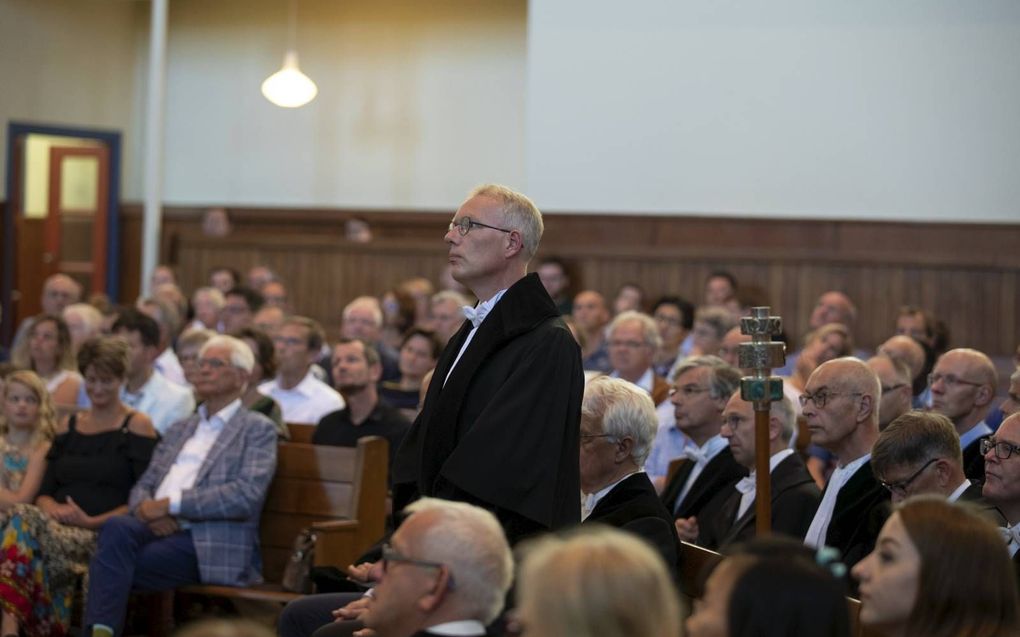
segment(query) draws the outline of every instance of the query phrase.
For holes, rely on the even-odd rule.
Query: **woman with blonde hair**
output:
[[[680,634],[680,611],[677,591],[662,558],[642,540],[625,532],[595,525],[563,537],[545,537],[526,546],[518,584],[520,635],[527,637],[676,637]]]
[[[920,496],[905,501],[883,526],[874,551],[854,567],[853,574],[860,582],[861,623],[886,637],[1013,637],[1020,634],[1017,585],[1006,544],[998,528],[970,504],[950,503],[938,496]]]
[[[54,404],[60,407],[72,408],[76,406],[82,378],[75,368],[75,358],[70,331],[64,320],[57,315],[43,314],[32,318],[27,329],[27,337],[21,341],[12,354],[12,362],[21,369],[29,369],[35,372],[44,382]]]

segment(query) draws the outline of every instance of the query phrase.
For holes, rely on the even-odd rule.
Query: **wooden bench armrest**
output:
[[[329,520],[316,522],[311,525],[311,529],[321,536],[326,535],[344,535],[356,532],[360,526],[358,520],[340,519],[335,520]]]
[[[371,545],[374,540],[362,537],[362,525],[356,520],[341,519],[317,522],[310,527],[318,535],[314,560],[315,566],[331,566],[342,569],[356,561]]]

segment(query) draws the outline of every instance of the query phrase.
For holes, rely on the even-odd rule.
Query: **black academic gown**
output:
[[[399,449],[394,470],[394,510],[398,510],[420,495],[470,502],[493,511],[502,524],[511,543],[536,532],[572,526],[580,522],[579,483],[579,425],[583,378],[579,348],[537,276],[532,273],[511,286],[485,319],[444,385],[444,381],[471,329],[471,322],[465,322],[440,355],[422,410]]]
[[[651,482],[646,473],[635,473],[620,482],[600,500],[583,524],[600,523],[630,532],[649,542],[662,556],[671,573],[675,573],[678,565],[679,541],[673,521],[673,516],[660,501]]]
[[[839,550],[848,569],[865,557],[873,550],[882,526],[891,513],[890,494],[874,477],[869,460],[860,467],[838,493],[832,518],[828,527],[825,544]]]
[[[980,453],[981,437],[971,442],[967,447],[963,449],[963,465],[965,476],[973,481],[977,481],[979,484],[984,482],[985,478],[985,470],[984,455]]]
[[[821,493],[800,457],[795,453],[783,459],[770,474],[771,484],[771,528],[773,532],[803,539],[811,523],[821,498]],[[736,488],[730,488],[717,516],[700,525],[699,545],[716,550],[732,544],[749,540],[756,535],[756,507],[754,502],[738,520],[736,516],[742,495]]]
[[[699,525],[704,516],[712,517],[718,513],[718,506],[722,503],[721,499],[712,500],[719,493],[730,487],[747,474],[747,470],[735,461],[728,446],[709,461],[688,492],[679,510],[676,509],[676,503],[686,481],[694,467],[694,461],[685,460],[662,492],[661,500],[668,510],[674,512],[674,518],[686,518],[694,515],[699,517]]]

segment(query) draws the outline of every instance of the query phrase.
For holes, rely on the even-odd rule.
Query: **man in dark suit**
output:
[[[972,349],[960,348],[948,351],[939,358],[929,377],[933,410],[946,416],[952,421],[959,436],[963,455],[964,469],[967,477],[982,482],[984,478],[985,463],[980,448],[980,440],[992,434],[992,430],[985,422],[996,394],[997,374],[994,364],[984,353]]]
[[[1004,518],[1004,536],[1008,537],[1008,549],[1015,568],[1020,579],[1020,412],[1006,418],[993,436],[984,440],[982,446],[986,468],[986,477],[982,492],[984,497],[997,508]]]
[[[194,415],[171,426],[155,450],[148,468],[131,491],[128,505],[132,515],[114,516],[100,530],[96,552],[89,568],[90,584],[84,622],[94,635],[119,635],[131,590],[166,590],[192,583],[244,586],[261,582],[258,536],[259,515],[276,465],[277,437],[274,424],[267,417],[243,408],[240,399],[254,364],[253,354],[245,343],[230,336],[215,336],[200,349],[198,392],[206,399]]]
[[[581,416],[580,477],[581,488],[586,497],[582,512],[584,523],[601,523],[633,533],[650,543],[662,556],[670,572],[676,572],[679,544],[671,514],[660,501],[650,480],[641,468],[648,454],[657,429],[657,418],[654,405],[647,393],[639,387],[621,379],[598,377],[589,382],[584,394]]]
[[[499,522],[488,511],[464,503],[422,498],[405,510],[410,514],[393,535],[389,544],[383,548],[383,558],[373,566],[373,577],[377,582],[360,620],[378,637],[406,637],[432,635],[482,636],[488,634],[485,627],[496,619],[502,608],[513,577],[513,562],[510,549]],[[337,625],[320,629],[315,635],[343,634],[344,627]]]
[[[685,450],[685,460],[666,485],[661,496],[664,504],[674,515],[680,540],[694,541],[698,538],[698,518],[707,519],[717,514],[721,500],[712,500],[719,492],[733,485],[746,474],[746,470],[735,461],[726,441],[720,434],[723,408],[740,383],[740,371],[714,356],[698,356],[685,359],[676,369],[671,394],[677,427],[694,441],[698,448]]]
[[[398,452],[394,468],[394,506],[398,509],[422,495],[474,503],[493,512],[503,525],[511,544],[526,536],[579,523],[580,515],[578,467],[580,402],[584,384],[579,348],[537,275],[527,275],[527,264],[537,249],[542,232],[542,215],[528,198],[503,186],[489,185],[477,187],[457,211],[445,237],[453,277],[470,289],[480,302],[465,312],[469,318],[441,353],[421,411]]]
[[[950,419],[935,412],[909,411],[892,421],[879,435],[872,450],[871,466],[875,476],[890,493],[894,505],[913,495],[930,493],[941,495],[951,501],[963,500],[982,504],[981,485],[966,478],[959,438]]]
[[[805,543],[811,546],[831,546],[839,550],[847,567],[851,567],[873,550],[880,530],[889,513],[889,493],[876,480],[870,468],[871,449],[878,435],[880,384],[876,375],[865,363],[855,358],[839,358],[819,365],[810,376],[800,399],[812,442],[831,452],[837,460],[837,467],[830,478],[817,511],[805,536]]]
[[[796,413],[791,401],[784,396],[780,401],[771,402],[769,428],[770,478],[771,482],[771,528],[773,532],[800,538],[806,533],[820,501],[820,492],[803,461],[788,445],[796,424]],[[732,488],[719,494],[724,499],[720,512],[713,520],[702,522],[698,544],[714,550],[753,538],[756,530],[755,414],[753,404],[745,401],[735,392],[724,409],[721,435],[729,441],[729,448],[735,460],[751,473]]]

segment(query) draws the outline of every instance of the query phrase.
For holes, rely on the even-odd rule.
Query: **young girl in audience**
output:
[[[849,637],[850,631],[845,588],[841,579],[840,564],[817,559],[815,551],[796,541],[780,538],[763,538],[736,548],[734,554],[721,562],[707,579],[704,596],[696,602],[694,612],[686,622],[686,637]]]
[[[59,407],[73,408],[77,402],[79,389],[82,381],[80,374],[75,370],[75,361],[69,329],[63,319],[54,315],[43,314],[32,319],[28,329],[27,336],[13,353],[12,360],[18,367],[35,371],[43,380],[54,404]]]
[[[0,566],[0,604],[5,612],[3,636],[21,633],[30,637],[67,635],[75,583],[87,572],[98,528],[111,516],[126,513],[129,490],[147,466],[157,438],[149,417],[131,410],[120,401],[119,393],[127,372],[128,346],[121,338],[103,337],[85,341],[78,356],[91,406],[62,422],[46,458],[46,467],[35,505],[17,503],[10,508],[9,516],[0,532],[0,550],[4,558]]]
[[[632,535],[606,527],[578,531],[565,539],[551,536],[537,540],[526,549],[518,583],[520,636],[528,637],[678,637],[680,630],[678,593],[661,557],[643,541]]]
[[[905,501],[887,521],[880,534],[874,551],[854,567],[853,575],[860,580],[861,605],[860,622],[888,637],[1005,637],[1020,634],[1016,580],[1005,542],[998,528],[970,506],[931,496],[923,496]]]

